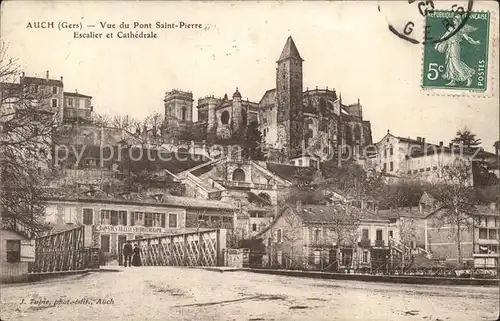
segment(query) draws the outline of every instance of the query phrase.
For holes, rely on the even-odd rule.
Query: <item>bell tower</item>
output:
[[[303,61],[291,36],[289,36],[277,62],[276,83],[277,128],[277,147],[286,149],[289,156],[300,151],[302,145],[303,131],[302,117],[303,85],[303,70],[302,65]]]

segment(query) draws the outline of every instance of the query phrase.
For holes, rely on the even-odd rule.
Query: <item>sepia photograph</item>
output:
[[[319,320],[493,321],[500,319],[500,176],[499,3],[492,0],[377,1],[7,1],[0,6],[0,321],[206,320],[221,321]]]

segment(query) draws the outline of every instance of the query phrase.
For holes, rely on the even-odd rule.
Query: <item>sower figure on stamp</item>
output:
[[[132,247],[130,243],[126,242],[124,245],[123,250],[124,263],[124,267],[127,267],[127,261],[130,268],[131,264],[131,263],[133,251]]]
[[[475,73],[475,70],[466,65],[461,59],[460,55],[461,47],[460,43],[464,39],[471,44],[478,45],[481,41],[472,39],[468,34],[478,29],[467,24],[466,24],[458,30],[456,30],[462,23],[462,16],[458,15],[453,18],[454,26],[449,26],[448,29],[441,38],[442,39],[449,36],[452,33],[454,33],[450,38],[436,44],[435,49],[439,52],[445,54],[445,72],[442,77],[450,82],[445,85],[454,86],[458,82],[466,82],[466,86],[469,87],[472,82],[472,78]]]
[[[140,251],[140,250],[137,244],[136,244],[133,250],[132,265],[135,266],[141,266]]]

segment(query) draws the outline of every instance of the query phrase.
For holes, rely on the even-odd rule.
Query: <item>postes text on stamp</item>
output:
[[[422,87],[428,89],[437,88],[435,89],[466,90],[483,92],[487,90],[488,52],[490,17],[489,12],[472,12],[466,16],[453,11],[435,11],[426,15],[426,38],[431,34],[435,41],[424,42],[424,52],[422,80]]]

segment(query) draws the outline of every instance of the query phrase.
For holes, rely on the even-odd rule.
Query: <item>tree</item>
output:
[[[144,123],[148,129],[152,130],[152,137],[161,136],[160,129],[161,129],[164,122],[164,118],[162,114],[161,114],[157,112],[150,115],[145,118]]]
[[[398,225],[399,236],[399,240],[402,246],[401,251],[401,272],[404,273],[405,262],[405,258],[411,254],[411,248],[412,242],[416,239],[416,235],[417,229],[415,220],[411,217],[409,218],[399,216]]]
[[[128,115],[117,115],[112,118],[111,125],[116,128],[121,129],[127,130],[128,131],[132,131],[136,129],[136,125],[138,122],[137,120]]]
[[[372,197],[376,198],[380,196],[382,190],[385,186],[382,174],[373,170],[367,171],[361,166],[353,161],[346,161],[339,166],[337,160],[333,159],[321,164],[322,181],[317,184],[328,191],[338,191],[353,196],[358,199],[368,197]]]
[[[93,124],[98,127],[109,127],[111,123],[111,118],[109,115],[105,114],[93,113],[92,118],[92,124]]]
[[[0,150],[0,213],[2,224],[17,229],[22,228],[32,236],[51,227],[44,222],[45,208],[46,204],[43,197],[43,191],[41,187],[50,171],[43,170],[50,169],[51,148],[53,135],[58,132],[60,115],[57,109],[51,107],[52,87],[41,83],[34,83],[27,78],[22,78],[16,82],[19,69],[16,60],[8,57],[6,47],[3,43],[0,47],[0,129],[1,133]]]
[[[446,225],[451,227],[450,231],[451,235],[455,239],[457,248],[457,260],[458,266],[462,267],[462,251],[461,247],[462,233],[466,230],[473,227],[473,218],[476,211],[477,200],[476,199],[476,192],[472,184],[472,171],[470,163],[464,160],[456,158],[452,165],[442,168],[439,173],[442,183],[434,187],[432,194],[436,199],[442,210],[442,214],[436,218],[435,224],[439,227]]]
[[[340,268],[340,261],[339,261],[341,249],[344,246],[354,246],[358,238],[358,231],[361,215],[361,211],[357,208],[350,206],[337,205],[332,208],[332,216],[331,221],[328,225],[333,234],[332,238],[335,240],[337,252],[337,268]]]
[[[458,145],[462,145],[468,150],[472,149],[481,145],[481,139],[477,138],[476,134],[471,133],[469,129],[467,127],[463,127],[462,129],[457,130],[456,135],[456,137],[451,141],[454,143]]]
[[[402,208],[416,206],[427,185],[422,182],[417,181],[413,180],[401,180],[395,184],[385,185],[380,191],[380,201],[379,206],[382,208],[389,208],[393,209],[397,211]]]
[[[295,246],[298,241],[302,239],[303,227],[302,220],[297,210],[291,207],[283,213],[283,218],[287,225],[287,228],[283,232],[282,238],[289,244],[290,248],[289,266],[298,261],[295,258]]]
[[[258,127],[258,123],[254,121],[249,124],[246,130],[245,140],[243,143],[243,157],[254,160],[265,160],[264,154],[262,148],[262,135]]]

